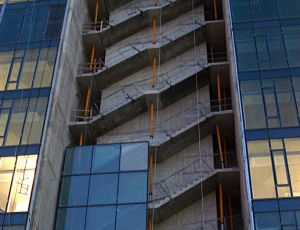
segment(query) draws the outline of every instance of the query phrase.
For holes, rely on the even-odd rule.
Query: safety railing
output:
[[[88,121],[92,119],[93,117],[93,115],[92,110],[72,110],[71,113],[71,121],[79,121],[77,122],[84,121]]]
[[[207,163],[205,161],[202,157],[202,159],[199,158],[175,173],[162,180],[157,183],[154,184],[155,190],[156,188],[155,193],[150,202],[158,202],[166,198],[167,198],[171,199],[172,195],[177,193],[181,191],[183,188],[187,187],[192,184],[199,179],[201,179],[207,176],[214,171],[212,167]],[[188,172],[190,173],[185,173]]]

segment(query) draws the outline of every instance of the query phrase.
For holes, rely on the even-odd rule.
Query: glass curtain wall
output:
[[[58,49],[67,0],[10,0],[6,1],[0,0],[0,7],[0,101],[0,229],[24,229],[27,219],[27,213],[30,203],[31,192],[34,181],[35,174],[46,114]]]
[[[299,43],[300,39],[300,0],[286,0],[230,0],[231,11],[237,66],[243,120],[249,169],[255,225],[255,229],[300,229],[300,205],[291,205],[293,202],[299,204],[300,190],[300,164],[300,135],[299,116],[300,102],[299,91],[300,61],[299,57],[300,49]]]
[[[146,230],[147,216],[148,176],[148,161],[149,151],[148,142],[143,142],[139,143],[130,143],[74,147],[67,148],[65,158],[57,218],[56,225],[56,230],[131,230],[133,229]]]

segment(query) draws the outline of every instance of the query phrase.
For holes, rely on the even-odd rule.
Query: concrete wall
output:
[[[84,51],[81,38],[81,32],[87,16],[86,2],[81,0],[70,0],[69,8],[66,11],[68,15],[65,27],[65,38],[62,44],[62,51],[57,70],[51,95],[50,107],[47,118],[49,122],[45,128],[44,139],[39,165],[36,178],[36,183],[34,189],[31,206],[32,217],[29,230],[52,230],[55,219],[57,201],[64,151],[70,142],[68,125],[69,125],[71,109],[77,108],[78,98],[76,98],[76,80],[78,63],[83,62],[84,55]]]
[[[153,226],[153,229],[158,230],[189,230],[202,229],[201,227],[206,230],[213,230],[218,229],[217,220],[216,192],[214,192],[202,198],[204,200],[200,200],[189,206],[175,215],[163,222]],[[202,226],[203,220],[205,224]]]

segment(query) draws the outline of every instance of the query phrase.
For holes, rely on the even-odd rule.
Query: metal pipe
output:
[[[154,0],[154,6],[157,6],[157,0]]]
[[[217,75],[217,82],[218,96],[219,110],[220,112],[222,109],[222,107],[221,102],[222,104],[221,95],[221,89],[220,76],[220,72],[218,72]]]
[[[94,44],[92,47],[92,51],[91,55],[90,62],[89,70],[92,71],[93,67],[94,58],[95,56],[95,51],[96,47]]]
[[[220,208],[220,213],[221,229],[223,230],[224,228],[224,218],[223,203],[223,188],[222,183],[223,182],[219,181],[219,192]]]
[[[156,42],[156,25],[157,21],[156,23],[156,17],[154,17],[153,20],[153,44],[157,43]]]
[[[148,230],[152,230],[152,217],[150,214],[148,217]]]
[[[234,230],[233,218],[232,211],[232,205],[231,198],[232,197],[228,196],[229,209],[230,219],[230,230]]]
[[[154,131],[154,103],[155,102],[151,101],[150,108],[150,137],[153,137]]]
[[[86,99],[85,108],[84,113],[84,117],[87,117],[88,113],[88,109],[90,101],[91,91],[91,89],[92,88],[88,87]]]
[[[222,167],[223,169],[224,167],[223,158],[223,154],[221,141],[219,128],[218,124],[214,125],[216,126],[216,128],[218,143],[219,151],[220,159]]]
[[[154,56],[153,59],[153,64],[152,79],[152,87],[156,86],[155,85],[156,70],[157,60],[156,56]]]

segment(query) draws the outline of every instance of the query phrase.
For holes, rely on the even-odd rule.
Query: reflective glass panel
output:
[[[65,206],[70,205],[68,206],[77,205],[87,205],[87,201],[89,184],[89,176],[73,176],[69,177],[64,177],[62,181],[61,191],[60,200],[60,206]]]
[[[88,207],[87,214],[86,226],[86,230],[92,230],[96,229],[99,230],[115,230],[115,221],[117,210],[115,205],[113,206],[102,206]]]
[[[147,200],[147,172],[136,172],[132,173],[120,173],[119,178],[119,182],[118,201],[119,203],[140,202],[146,202]]]
[[[265,230],[269,229],[276,230],[281,230],[281,227],[279,213],[277,212],[272,212],[268,213],[256,213],[255,215],[256,229],[259,230]]]
[[[85,230],[85,221],[86,211],[86,207],[82,208],[67,208],[59,209],[57,215],[58,217],[56,225],[56,229],[59,230]]]
[[[91,175],[89,194],[89,200],[88,204],[90,205],[95,204],[116,204],[117,202],[117,198],[118,178],[118,174],[102,174],[98,175]]]
[[[0,52],[0,90],[4,90],[6,85],[7,80],[10,68],[13,55],[13,51],[9,51],[7,52]]]
[[[120,145],[118,144],[112,144],[110,145],[101,145],[95,146],[94,151],[92,167],[92,172],[117,172],[119,171],[120,151]]]
[[[147,170],[148,166],[148,144],[146,143],[131,143],[127,144],[122,144],[121,147],[121,154],[120,171],[141,170]]]
[[[141,230],[146,229],[146,204],[139,204],[137,205],[118,205],[117,209],[118,209],[117,213],[116,230],[130,230],[137,229]]]
[[[72,174],[79,174],[90,173],[91,165],[92,154],[93,150],[93,146],[84,146],[80,147],[75,147],[67,148],[65,162],[64,169],[64,173],[65,175]]]

